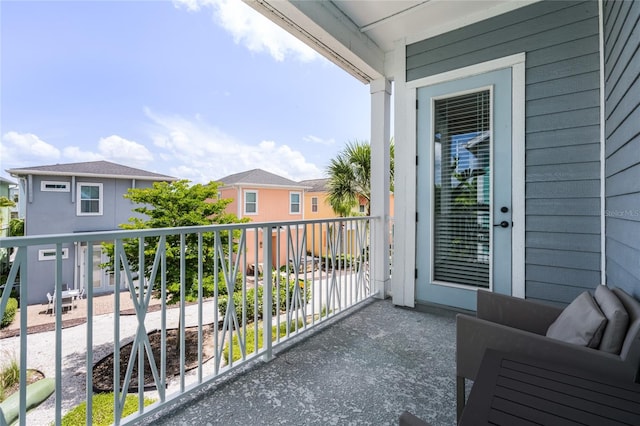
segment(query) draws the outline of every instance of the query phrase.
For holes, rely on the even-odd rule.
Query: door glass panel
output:
[[[93,275],[92,279],[94,288],[100,288],[102,285],[102,269],[100,265],[102,264],[102,251],[100,247],[93,247],[93,254],[92,258],[93,260]]]
[[[435,157],[434,178],[434,281],[489,288],[490,266],[490,206],[491,194],[490,173],[491,133],[490,90],[483,91],[437,100],[434,104],[434,125]]]

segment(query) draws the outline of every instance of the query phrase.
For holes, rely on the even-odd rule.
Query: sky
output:
[[[106,160],[203,184],[245,170],[260,168],[296,181],[325,177],[328,164],[349,141],[368,140],[370,132],[370,89],[239,0],[75,1],[0,1],[0,176],[11,179],[6,169],[44,165]]]

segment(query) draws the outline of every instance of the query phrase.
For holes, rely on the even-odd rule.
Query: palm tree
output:
[[[369,141],[356,141],[347,143],[346,147],[339,153],[337,157],[331,160],[327,170],[329,176],[328,185],[329,194],[328,199],[329,203],[335,212],[342,217],[351,215],[351,211],[357,204],[360,199],[366,200],[366,215],[370,215],[371,148]],[[390,145],[391,183],[391,191],[393,189],[394,144],[392,140]]]

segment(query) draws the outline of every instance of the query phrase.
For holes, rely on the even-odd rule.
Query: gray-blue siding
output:
[[[525,261],[526,297],[565,305],[584,289],[592,289],[600,283],[600,160],[599,35],[597,2],[572,2],[544,1],[429,39],[407,46],[407,81],[526,51],[526,165],[525,212],[526,216]]]
[[[613,286],[620,286],[640,298],[640,1],[606,1],[604,5],[605,65],[605,131],[606,135],[605,156],[606,267],[608,283]]]
[[[103,184],[103,214],[98,216],[78,216],[76,212],[77,200],[73,203],[71,192],[41,192],[41,181],[55,181],[72,182],[71,177],[51,176],[33,176],[33,203],[26,203],[26,235],[58,234],[97,231],[118,230],[120,224],[127,223],[129,218],[143,216],[131,210],[137,206],[123,196],[132,185],[131,179],[100,178],[76,178],[76,185],[81,182],[99,183]],[[48,260],[38,260],[39,249],[53,249],[53,247],[33,247],[29,249],[28,294],[28,304],[46,302],[46,292],[52,292],[55,280],[55,262]],[[62,262],[62,282],[72,286],[78,273],[76,263],[79,259],[80,253],[76,253],[77,248],[72,244],[66,244],[61,248],[68,249],[68,258]],[[136,180],[136,187],[141,188],[151,187],[154,182]]]

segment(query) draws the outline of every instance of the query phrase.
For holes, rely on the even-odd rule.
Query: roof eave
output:
[[[106,174],[87,173],[79,172],[71,172],[49,171],[26,169],[15,170],[17,169],[11,169],[6,171],[11,174],[11,176],[18,178],[22,176],[26,176],[30,175],[39,176],[84,177],[98,178],[129,179],[157,181],[177,181],[178,178],[167,176],[154,176],[132,175]]]
[[[365,84],[384,76],[384,52],[367,35],[362,33],[350,19],[331,2],[285,1],[261,0],[244,0],[247,4],[296,37],[320,54]]]

